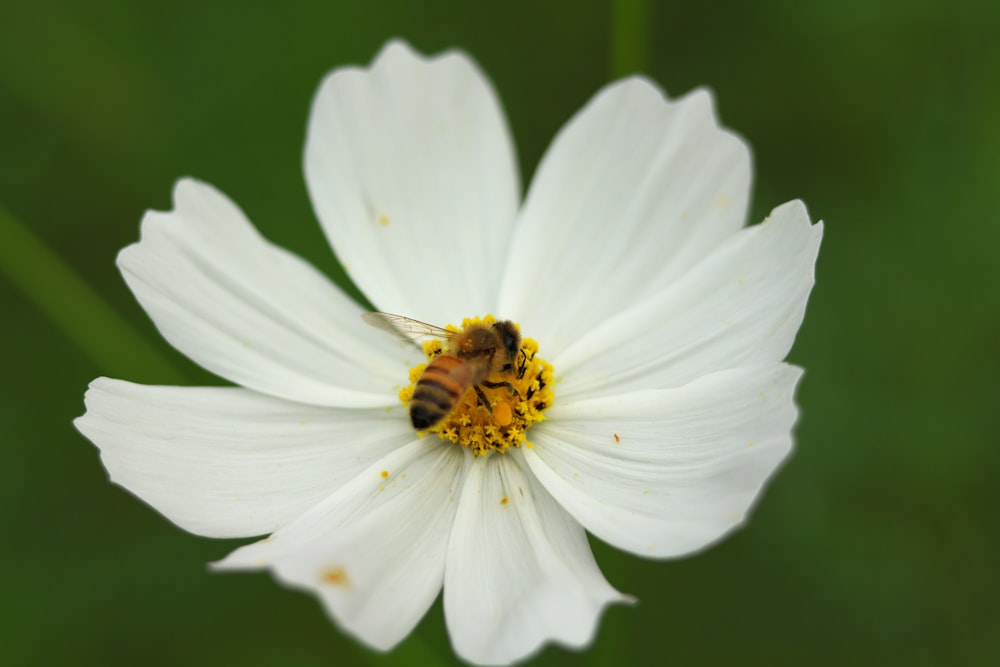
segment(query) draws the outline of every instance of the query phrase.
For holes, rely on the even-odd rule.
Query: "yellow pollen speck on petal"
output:
[[[621,439],[618,433],[612,433],[613,437],[616,443],[620,443]]]
[[[383,479],[388,478],[389,474],[390,473],[386,470],[382,470],[380,474]]]
[[[389,226],[389,219],[387,215],[383,214],[379,216],[378,221],[379,225],[385,227]]]
[[[457,382],[455,369],[467,368],[466,364],[480,364],[477,379],[488,373],[477,385],[470,386],[459,396],[460,389],[452,392],[450,409],[420,435],[432,433],[441,438],[467,447],[480,456],[505,452],[512,447],[533,447],[526,437],[527,429],[544,419],[544,411],[553,404],[555,379],[552,365],[538,356],[538,343],[531,338],[522,338],[515,354],[504,351],[499,333],[513,328],[519,333],[519,325],[512,323],[494,328],[497,321],[491,314],[480,318],[466,318],[460,327],[448,326],[446,330],[455,334],[466,333],[467,329],[480,330],[487,327],[497,338],[497,348],[490,345],[487,360],[475,356],[482,348],[480,343],[470,343],[472,354],[464,347],[458,348],[473,337],[456,335],[453,340],[446,335],[422,344],[427,361],[410,368],[409,385],[399,391],[399,397],[404,406],[410,405],[426,369],[433,364],[435,379],[420,383],[422,395],[428,395],[427,385],[451,388]],[[426,406],[430,401],[418,397]],[[444,374],[445,380],[436,380]]]
[[[350,588],[350,581],[344,568],[339,566],[334,566],[323,569],[320,574],[320,581],[325,584],[347,588]]]
[[[508,502],[508,497],[504,496],[501,500],[500,502],[502,505],[506,505]]]

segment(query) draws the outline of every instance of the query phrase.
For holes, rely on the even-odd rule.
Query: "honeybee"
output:
[[[489,402],[481,387],[494,388],[506,387],[513,395],[518,395],[513,385],[501,378],[523,377],[527,363],[517,365],[520,351],[520,333],[511,321],[496,321],[492,325],[476,324],[457,332],[428,324],[402,316],[379,312],[362,313],[363,320],[373,326],[388,331],[409,342],[423,338],[440,339],[444,344],[443,352],[429,363],[416,383],[410,404],[410,418],[415,429],[422,430],[433,427],[452,411],[470,387],[474,388],[482,405],[489,407]],[[499,378],[498,382],[489,379]]]

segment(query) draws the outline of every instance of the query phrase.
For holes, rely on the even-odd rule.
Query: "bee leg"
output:
[[[508,382],[494,382],[484,381],[482,384],[487,387],[492,389],[495,388],[506,387],[511,393],[514,396],[520,397],[519,394],[512,384]]]
[[[474,387],[478,397],[478,401],[479,405],[483,407],[488,409],[490,408],[490,404],[482,389],[477,384]]]
[[[528,365],[533,359],[534,354],[530,358],[524,350],[524,348],[520,348],[520,354],[522,361],[518,366],[517,373],[517,379],[523,379],[524,376],[527,370]]]

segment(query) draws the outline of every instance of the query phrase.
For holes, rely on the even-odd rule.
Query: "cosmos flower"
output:
[[[744,228],[752,172],[744,141],[718,126],[710,94],[702,89],[673,102],[645,78],[627,78],[600,91],[556,136],[522,202],[515,152],[496,94],[469,57],[455,51],[428,59],[393,41],[368,68],[338,68],[323,81],[312,107],[305,150],[305,173],[316,214],[350,277],[377,309],[440,326],[510,320],[523,337],[504,376],[518,380],[473,386],[437,428],[418,434],[406,414],[417,379],[442,353],[441,342],[410,346],[362,321],[362,309],[308,263],[262,239],[239,208],[208,184],[186,179],[175,186],[173,211],[146,213],[140,241],[121,252],[118,263],[131,290],[169,343],[236,387],[150,387],[102,377],[91,383],[77,428],[98,446],[111,478],[189,532],[219,538],[267,536],[234,551],[217,569],[268,569],[283,583],[315,593],[338,625],[372,647],[388,651],[412,630],[443,588],[447,627],[456,653],[472,663],[508,663],[523,659],[550,641],[577,648],[591,642],[604,606],[630,600],[606,582],[591,554],[585,532],[639,556],[666,559],[701,550],[739,527],[767,480],[790,451],[797,412],[792,394],[802,371],[783,362],[804,315],[822,231],[798,200],[777,207],[763,224]]]

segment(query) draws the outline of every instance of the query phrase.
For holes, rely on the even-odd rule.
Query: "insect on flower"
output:
[[[366,68],[340,67],[323,80],[310,112],[304,161],[309,194],[323,230],[356,286],[376,309],[419,317],[368,313],[319,271],[263,238],[236,204],[208,183],[182,178],[173,191],[173,210],[146,212],[139,240],[117,256],[124,279],[165,339],[232,387],[147,386],[104,377],[91,382],[77,428],[97,446],[110,477],[187,531],[216,538],[257,538],[213,565],[216,570],[269,570],[283,584],[315,594],[339,627],[375,649],[389,650],[407,637],[441,593],[449,635],[457,655],[475,664],[505,664],[525,659],[550,641],[578,649],[592,642],[606,606],[631,601],[604,578],[590,549],[586,533],[643,558],[675,558],[702,550],[740,526],[764,485],[792,449],[799,369],[784,362],[804,315],[822,233],[798,200],[781,205],[761,224],[745,227],[751,170],[747,144],[719,125],[707,90],[669,100],[653,82],[636,76],[603,88],[555,137],[523,199],[513,146],[496,92],[469,56],[457,51],[427,58],[394,40]],[[448,261],[426,261],[441,252],[441,239],[449,239]],[[419,345],[404,347],[369,324]]]
[[[494,322],[490,325],[477,324],[455,331],[424,323],[404,316],[374,312],[362,314],[362,318],[371,325],[395,333],[408,342],[414,337],[437,338],[446,342],[446,348],[429,363],[417,381],[410,405],[410,417],[414,428],[421,430],[433,427],[452,411],[470,388],[475,390],[481,405],[491,406],[482,388],[505,388],[518,397],[517,389],[505,378],[523,379],[527,366],[526,361],[517,365],[519,357],[526,354],[520,348],[520,331],[512,322],[504,320]],[[495,420],[503,427],[510,423],[511,415],[508,409],[491,409]],[[508,406],[501,402],[496,406]]]

